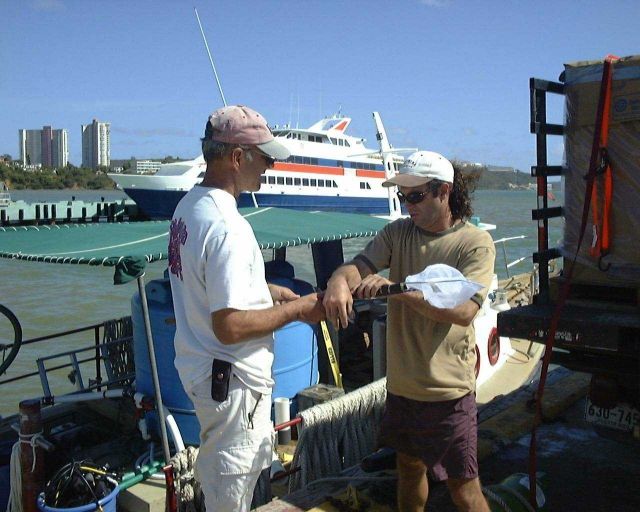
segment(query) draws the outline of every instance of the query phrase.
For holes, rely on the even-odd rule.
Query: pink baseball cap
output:
[[[262,115],[248,107],[241,105],[223,107],[215,111],[209,116],[205,131],[205,139],[226,143],[234,144],[255,145],[262,151],[274,159],[285,160],[290,156],[289,150],[275,139],[265,119]]]

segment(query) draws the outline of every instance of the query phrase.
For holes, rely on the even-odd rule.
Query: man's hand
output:
[[[297,299],[297,303],[300,305],[300,309],[298,319],[304,322],[311,323],[318,323],[326,318],[325,310],[320,296],[316,293],[312,293],[301,297]]]
[[[352,312],[353,308],[353,296],[345,279],[330,279],[322,300],[325,308],[327,318],[333,325],[336,330],[348,326],[348,319]]]
[[[365,277],[357,287],[352,291],[354,296],[361,299],[365,299],[374,298],[382,286],[394,284],[393,282],[378,274],[372,274]]]
[[[291,290],[289,288],[273,284],[268,284],[269,289],[274,305],[277,305],[292,301],[300,298],[300,295],[296,294]]]

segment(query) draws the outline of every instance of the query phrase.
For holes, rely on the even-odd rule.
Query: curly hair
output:
[[[476,187],[479,175],[472,173],[463,173],[462,168],[457,162],[452,162],[454,170],[454,175],[453,186],[449,195],[449,206],[454,220],[465,220],[472,216],[473,212],[473,208],[471,202],[471,196]],[[439,180],[432,180],[429,184],[430,189],[435,198],[437,196],[440,186],[443,182]]]

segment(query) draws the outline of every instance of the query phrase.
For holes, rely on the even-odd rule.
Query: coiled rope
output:
[[[289,493],[302,488],[309,483],[320,478],[337,475],[344,469],[359,463],[362,458],[374,451],[378,428],[384,408],[386,397],[386,379],[384,378],[342,396],[302,411],[298,414],[302,419],[302,428],[293,458],[292,468],[298,470],[291,474],[289,482]]]
[[[196,460],[198,453],[198,449],[194,447],[187,447],[186,449],[175,454],[170,461],[173,467],[175,482],[175,488],[178,501],[178,512],[197,512],[205,510],[204,499],[200,484],[195,478],[194,473]]]
[[[36,447],[38,438],[42,437],[43,431],[32,434],[19,434],[19,440],[13,445],[10,460],[10,493],[8,502],[6,512],[22,512],[22,480],[21,476],[22,472],[20,458],[21,444],[29,444],[32,449],[32,465],[31,472],[35,472],[36,460]]]

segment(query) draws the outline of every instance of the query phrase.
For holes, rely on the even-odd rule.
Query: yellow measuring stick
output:
[[[321,321],[320,323],[322,331],[327,353],[333,376],[336,387],[342,388],[342,377],[339,370],[339,366],[332,343],[329,331],[325,321]]]

